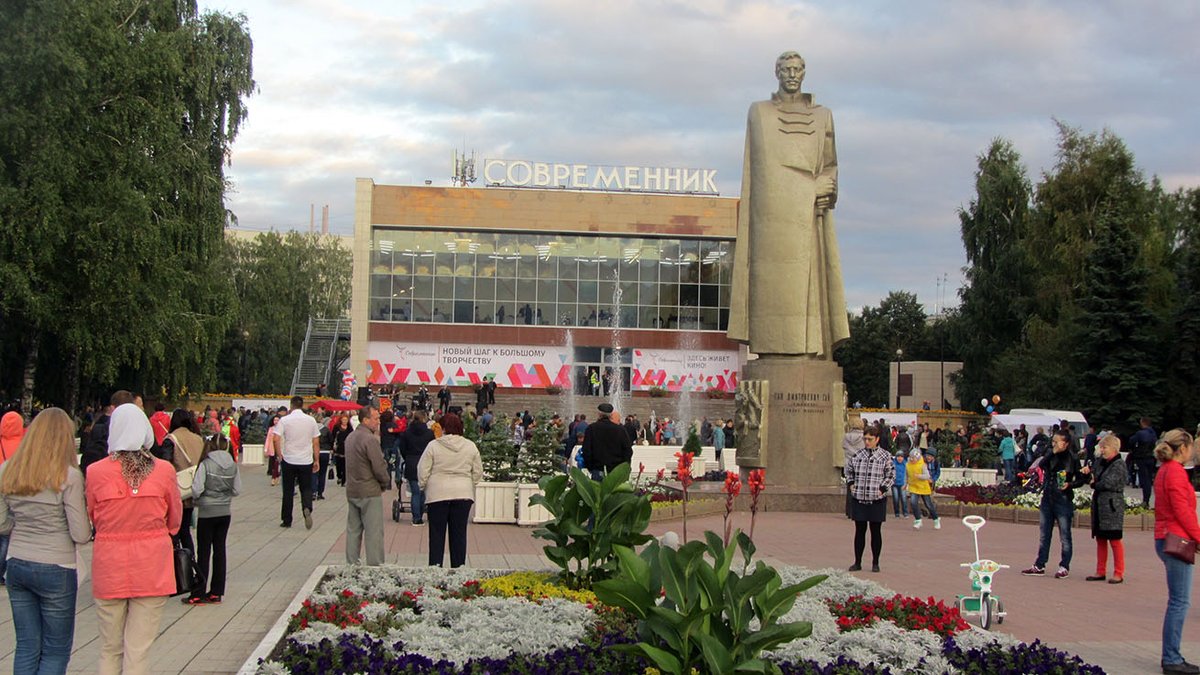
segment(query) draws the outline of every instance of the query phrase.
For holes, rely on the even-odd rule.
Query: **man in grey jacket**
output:
[[[349,564],[358,564],[365,534],[366,565],[382,565],[384,558],[384,542],[382,492],[390,488],[391,479],[378,436],[380,417],[378,409],[367,406],[358,412],[359,425],[347,438],[345,443],[346,493],[348,504],[346,535],[346,559]]]

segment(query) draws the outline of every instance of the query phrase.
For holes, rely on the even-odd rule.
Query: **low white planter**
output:
[[[480,523],[515,523],[517,519],[516,512],[516,497],[518,486],[515,482],[494,483],[490,482],[481,482],[475,486],[475,497],[473,522]]]
[[[537,484],[517,484],[517,524],[524,526],[540,525],[552,519],[551,513],[542,505],[529,505],[529,499],[534,495],[543,493]]]
[[[264,444],[242,444],[240,462],[245,465],[263,465],[265,461],[264,448]]]
[[[985,486],[995,485],[997,482],[997,471],[990,469],[975,469],[969,468],[964,470],[966,479],[977,484]]]

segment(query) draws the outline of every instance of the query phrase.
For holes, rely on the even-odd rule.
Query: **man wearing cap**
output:
[[[582,447],[585,468],[589,470],[593,479],[601,480],[607,472],[611,471],[621,464],[631,462],[633,453],[632,442],[624,427],[612,421],[614,409],[610,403],[603,403],[598,406],[600,414],[597,421],[587,426]]]

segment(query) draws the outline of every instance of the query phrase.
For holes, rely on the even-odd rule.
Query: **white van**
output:
[[[1009,415],[1032,415],[1050,417],[1060,421],[1066,420],[1071,427],[1073,437],[1081,442],[1088,432],[1089,426],[1085,417],[1081,412],[1075,411],[1042,409],[1023,408],[1010,410]]]

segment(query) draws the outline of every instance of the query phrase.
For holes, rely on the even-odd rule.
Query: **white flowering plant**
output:
[[[636,622],[623,612],[599,603],[590,593],[562,588],[561,593],[547,592],[554,582],[553,572],[515,573],[498,570],[346,566],[332,568],[306,600],[308,621],[302,626],[295,615],[289,634],[259,666],[259,673],[319,672],[346,673],[537,672],[541,673],[646,672],[651,662],[611,647],[636,641]],[[802,622],[812,626],[808,637],[788,641],[763,652],[764,670],[775,673],[786,663],[790,672],[950,673],[983,672],[1015,675],[1036,659],[1040,672],[1101,673],[1100,669],[1043,646],[1021,644],[1006,635],[963,629],[946,639],[929,630],[908,630],[886,619],[848,629],[830,607],[857,598],[892,598],[895,593],[877,584],[834,569],[814,570],[787,566],[777,568],[779,583],[787,587],[819,575],[826,580],[796,596],[791,608],[777,620],[784,623]],[[969,659],[978,653],[994,659],[985,671],[970,670]],[[335,606],[342,608],[319,619],[315,609]],[[759,629],[755,618],[750,628]]]

